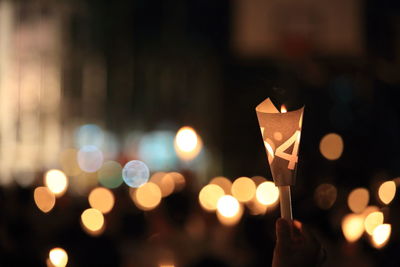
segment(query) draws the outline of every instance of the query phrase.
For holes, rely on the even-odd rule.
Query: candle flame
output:
[[[281,111],[280,112],[282,113],[286,113],[287,111],[287,110],[285,105],[282,105],[281,107]]]

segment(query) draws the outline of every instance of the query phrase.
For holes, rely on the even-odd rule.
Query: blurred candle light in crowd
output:
[[[173,178],[174,184],[174,192],[178,192],[182,190],[185,186],[186,185],[186,181],[184,177],[181,173],[175,172],[171,172],[166,175],[168,175]]]
[[[68,261],[68,257],[67,253],[64,249],[60,248],[54,248],[50,250],[49,255],[50,262],[56,267],[62,267],[66,266]]]
[[[396,192],[396,185],[394,181],[387,181],[383,183],[379,186],[378,193],[379,198],[383,203],[387,205],[388,204],[394,199]]]
[[[221,176],[220,176],[213,178],[209,183],[209,184],[213,184],[217,185],[221,188],[222,188],[225,194],[231,194],[231,191],[232,183],[228,178]]]
[[[90,173],[98,171],[101,167],[103,163],[104,157],[103,159],[103,154],[96,146],[90,145],[86,145],[88,146],[83,146],[78,152],[78,158],[77,156],[79,167],[84,171]]]
[[[122,176],[125,183],[129,186],[135,188],[137,188],[146,183],[149,179],[150,173],[149,169],[145,163],[141,161],[137,160],[132,160],[127,163],[124,167],[122,171]]]
[[[174,147],[176,152],[179,157],[183,160],[189,161],[195,158],[200,152],[202,148],[202,141],[193,128],[186,126],[181,128],[180,128],[177,133],[174,142]]]
[[[84,227],[87,230],[91,232],[95,232],[101,230],[104,225],[104,217],[102,213],[98,210],[93,208],[89,208],[84,211],[81,215],[81,221]]]
[[[160,172],[156,172],[151,176],[150,181],[158,185],[161,191],[162,195],[162,197],[165,197],[173,193],[175,187],[175,183],[172,176],[167,174],[168,173]]]
[[[104,214],[105,214],[111,211],[113,207],[115,202],[115,198],[113,192],[106,188],[101,187],[97,187],[91,191],[88,197],[88,200],[91,207],[98,210]]]
[[[255,184],[250,178],[246,177],[241,177],[236,179],[233,183],[231,188],[232,194],[238,201],[243,202],[247,202],[251,200],[254,196],[256,191],[256,186]]]
[[[316,188],[314,196],[316,202],[318,206],[322,209],[328,209],[332,207],[332,206],[335,202],[337,197],[337,191],[336,187],[330,184],[321,184]]]
[[[257,186],[266,181],[267,181],[266,178],[265,178],[261,176],[254,176],[250,179],[252,179],[256,186]]]
[[[98,172],[98,179],[99,183],[105,187],[113,189],[119,187],[122,183],[123,182],[122,175],[122,167],[118,162],[114,161],[106,161],[103,165]]]
[[[367,215],[364,221],[364,224],[366,232],[370,235],[372,235],[375,228],[379,225],[383,224],[384,220],[384,216],[382,212],[378,211],[374,212],[372,212]]]
[[[139,209],[146,211],[151,210],[155,208],[159,205],[161,201],[162,195],[160,188],[155,184],[151,182],[149,182],[142,185],[136,189],[132,191],[132,195],[131,196],[134,202]]]
[[[326,135],[321,139],[320,144],[320,151],[321,153],[326,159],[331,160],[337,160],[342,155],[343,149],[344,146],[343,141],[340,135],[333,133],[331,133]]]
[[[65,173],[66,175],[71,176],[75,176],[79,175],[82,171],[79,166],[78,164],[77,155],[78,151],[75,149],[66,149],[61,153],[60,158],[60,164],[62,169]]]
[[[271,205],[277,202],[279,198],[279,191],[278,187],[276,187],[274,183],[270,181],[268,181],[261,183],[257,188],[256,193],[256,197],[259,202],[265,205]]]
[[[201,206],[207,211],[215,211],[217,208],[217,204],[219,200],[223,195],[224,197],[224,190],[220,187],[218,185],[212,184],[208,184],[202,188],[199,194],[199,201]]]
[[[343,234],[347,241],[351,243],[357,241],[362,235],[364,231],[364,218],[362,215],[356,214],[348,214],[343,218],[342,223],[342,230]]]
[[[160,264],[159,267],[174,267],[174,265],[172,264]]]
[[[375,228],[372,235],[372,242],[375,248],[380,248],[384,247],[387,243],[390,237],[391,233],[391,225],[389,224],[382,224],[375,227]]]
[[[261,215],[266,213],[268,208],[268,205],[265,205],[261,203],[257,200],[256,196],[254,196],[251,201],[247,202],[246,205],[249,208],[250,214],[255,215]]]
[[[68,180],[66,176],[63,172],[59,170],[53,169],[54,170],[49,170],[45,175],[44,183],[49,189],[52,192],[58,197],[62,196],[65,192],[67,188],[68,184]]]
[[[40,210],[45,213],[46,213],[52,210],[55,204],[56,200],[54,193],[51,191],[46,187],[37,187],[34,191],[34,199],[35,203]]]
[[[369,193],[367,189],[363,188],[356,188],[349,194],[348,199],[348,205],[351,211],[355,213],[359,213],[363,211],[367,206],[369,202]]]
[[[232,196],[228,195],[224,195],[218,200],[217,209],[217,217],[221,224],[228,226],[232,226],[238,223],[243,213],[243,209],[241,205],[238,201],[237,199]]]
[[[229,195],[225,195],[220,198],[219,199],[217,203],[217,212],[219,213],[223,216],[228,218],[233,217],[239,212],[240,206],[240,205],[237,199],[232,196]]]

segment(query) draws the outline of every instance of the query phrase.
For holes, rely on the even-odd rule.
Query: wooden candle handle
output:
[[[280,196],[280,201],[281,217],[287,220],[293,220],[292,212],[291,199],[291,195],[290,186],[279,186]]]

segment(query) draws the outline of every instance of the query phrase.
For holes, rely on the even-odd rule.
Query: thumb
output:
[[[290,223],[289,221],[282,218],[279,218],[276,222],[276,230],[277,242],[278,244],[283,246],[287,246],[290,244],[291,240],[291,230]]]

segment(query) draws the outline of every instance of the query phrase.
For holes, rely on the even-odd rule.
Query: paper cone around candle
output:
[[[295,184],[296,173],[298,160],[298,155],[300,140],[304,107],[297,110],[284,113],[280,113],[268,97],[256,107],[256,111],[268,159],[269,164],[274,181],[277,186],[286,186]]]

